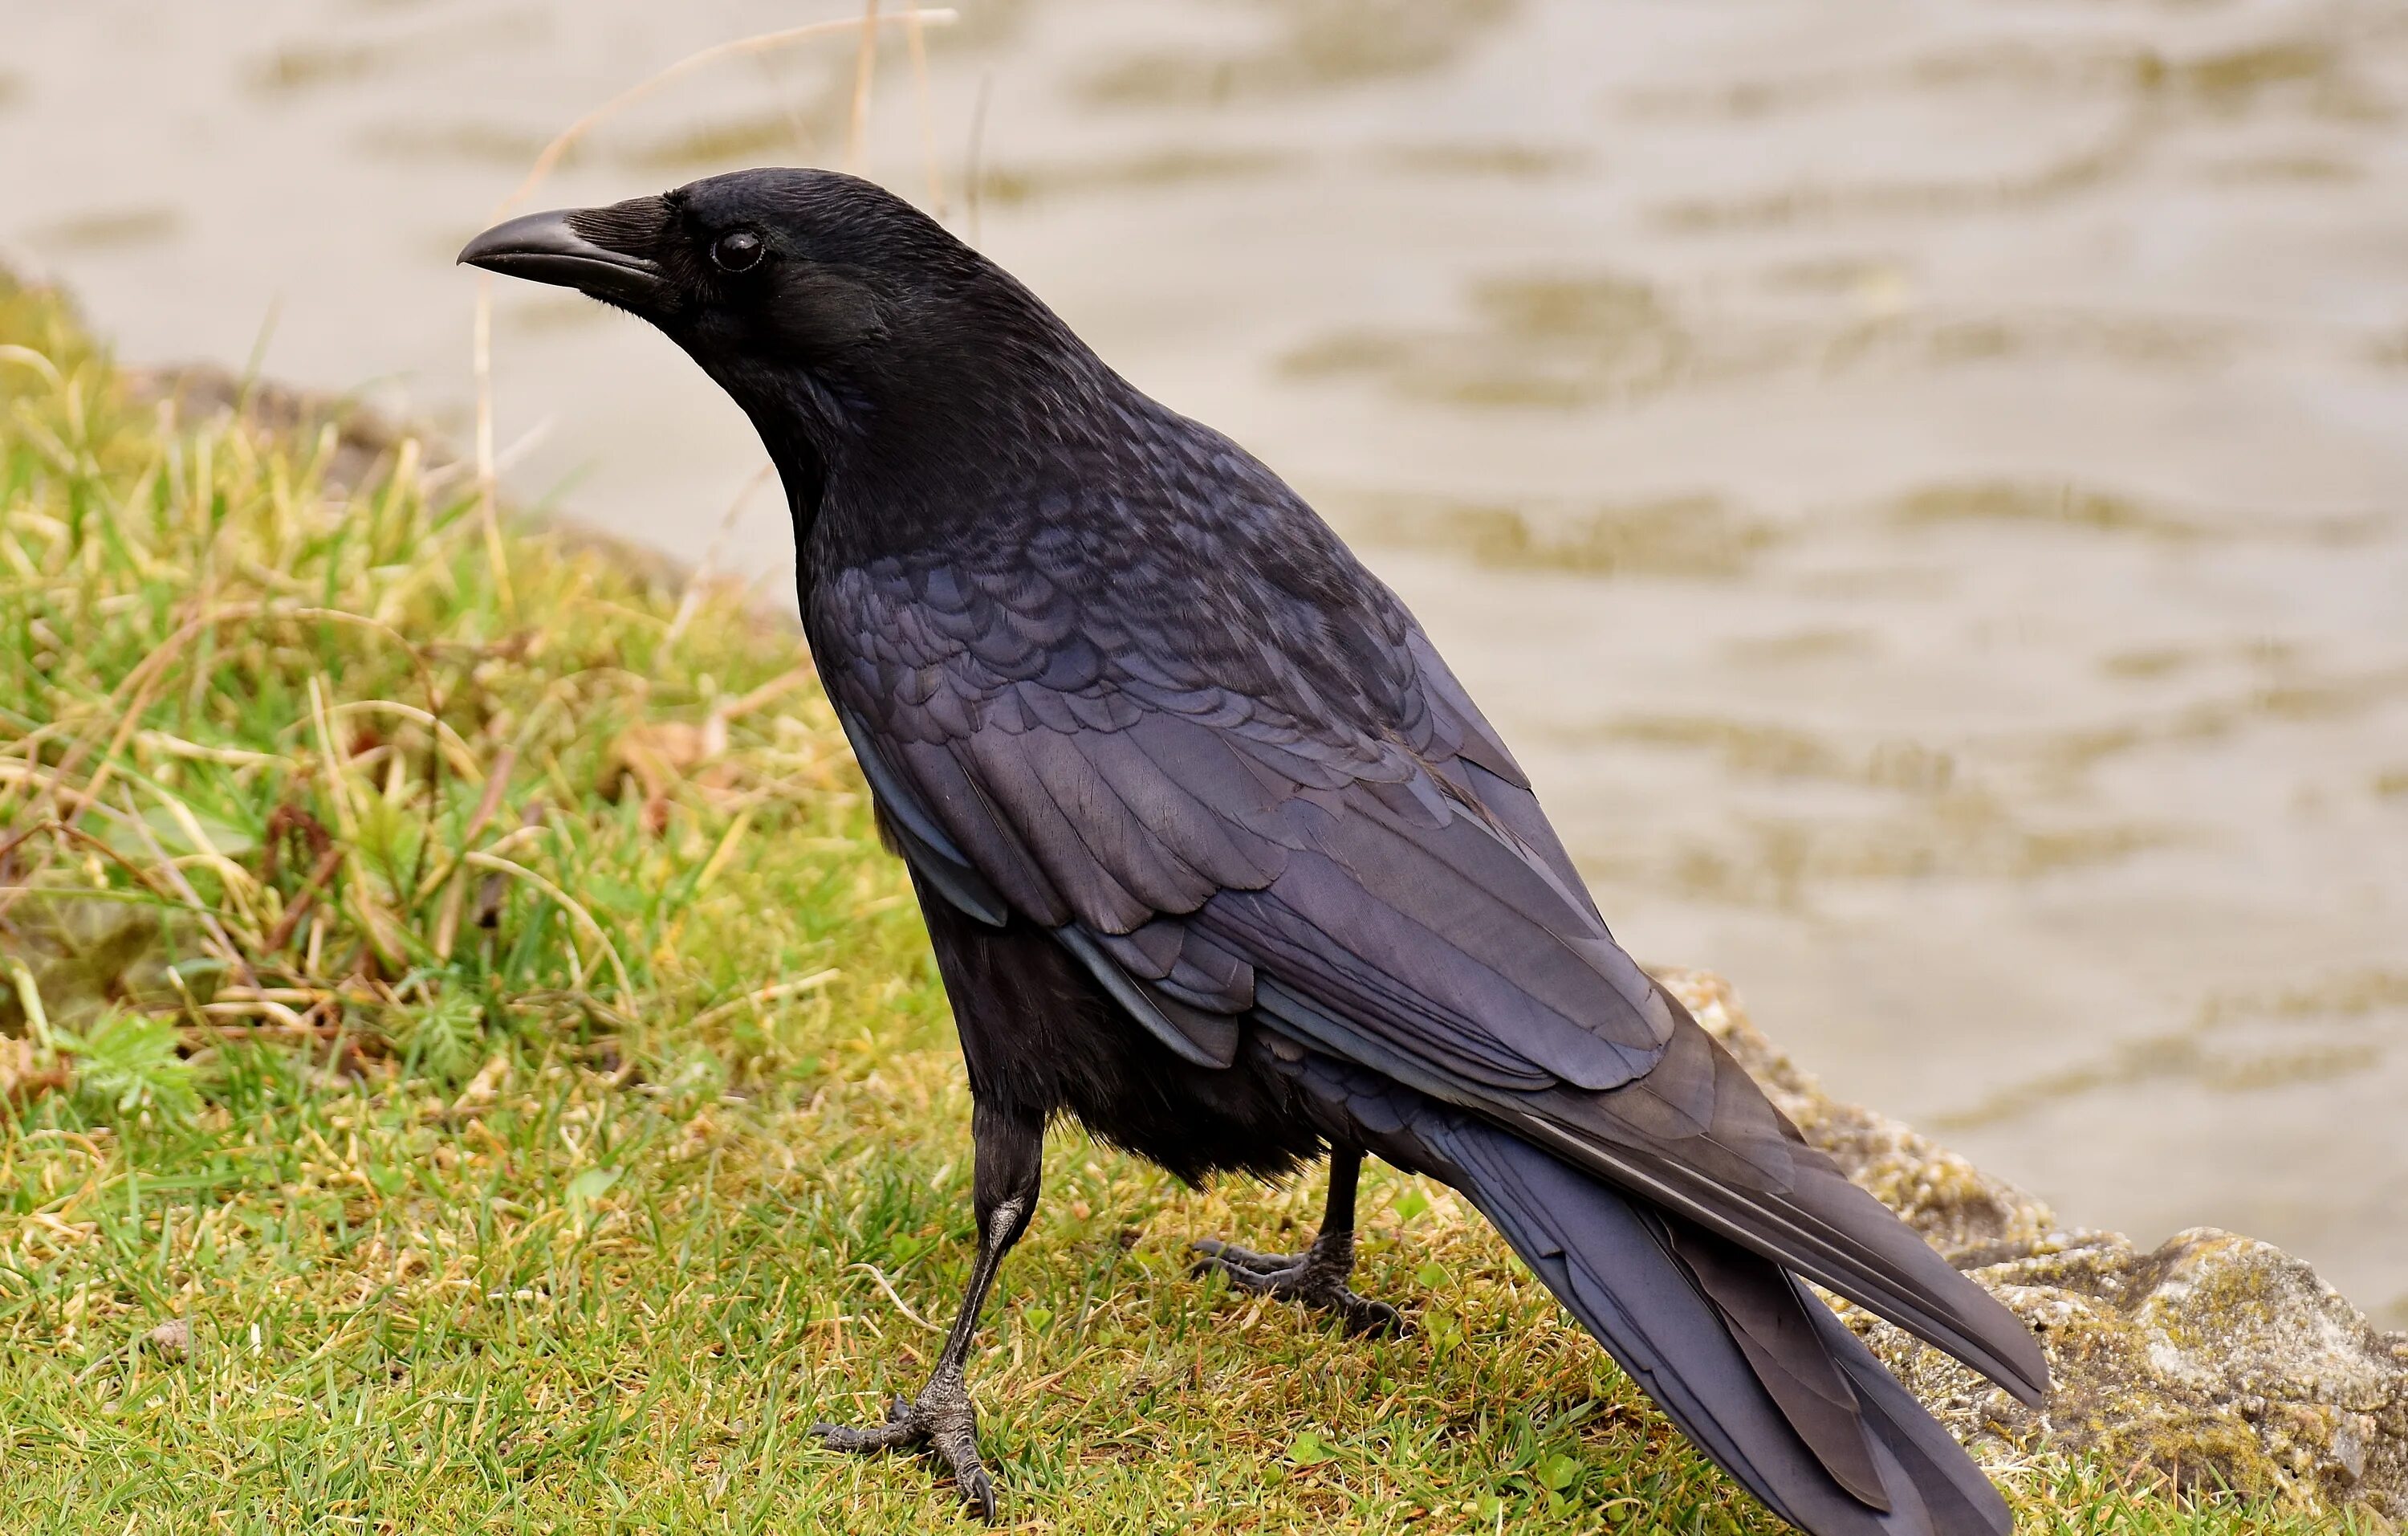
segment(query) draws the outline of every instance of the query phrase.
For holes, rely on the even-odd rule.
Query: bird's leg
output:
[[[964,1496],[991,1523],[997,1515],[993,1485],[981,1461],[976,1437],[976,1414],[966,1388],[966,1363],[977,1333],[982,1307],[1004,1256],[1025,1229],[1035,1207],[1041,1182],[1042,1121],[1020,1119],[982,1103],[973,1108],[975,1211],[979,1227],[979,1250],[961,1305],[926,1385],[915,1400],[896,1399],[885,1423],[863,1428],[819,1423],[810,1429],[831,1449],[863,1454],[905,1446],[923,1446],[935,1452],[951,1469]]]
[[[1350,1333],[1402,1332],[1404,1321],[1395,1307],[1356,1294],[1347,1285],[1354,1265],[1355,1196],[1363,1155],[1360,1149],[1343,1146],[1333,1149],[1327,1198],[1322,1226],[1311,1245],[1300,1255],[1263,1254],[1208,1238],[1192,1244],[1201,1256],[1193,1268],[1197,1274],[1216,1271],[1225,1274],[1233,1285],[1335,1313]]]

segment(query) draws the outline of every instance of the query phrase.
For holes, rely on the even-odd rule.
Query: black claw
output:
[[[1350,1303],[1343,1308],[1344,1326],[1349,1333],[1365,1336],[1402,1336],[1410,1331],[1410,1326],[1401,1313],[1393,1305],[1349,1293]]]
[[[997,1502],[991,1480],[983,1471],[974,1468],[971,1476],[966,1480],[957,1477],[967,1500],[976,1506],[981,1519],[986,1524],[996,1524],[999,1518]]]

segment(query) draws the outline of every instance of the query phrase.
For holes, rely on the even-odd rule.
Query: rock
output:
[[[441,470],[459,462],[437,434],[409,431],[359,403],[337,395],[294,389],[274,381],[243,377],[213,363],[122,369],[119,374],[130,402],[146,406],[168,405],[185,423],[242,415],[264,428],[298,437],[308,430],[331,428],[330,452],[322,461],[321,472],[328,487],[350,492],[366,483],[409,438],[418,441],[421,472]]]
[[[42,1012],[51,1028],[81,1029],[121,1004],[157,1010],[176,1009],[186,999],[206,1003],[214,994],[218,968],[204,962],[169,963],[172,953],[193,953],[192,932],[180,914],[96,897],[68,870],[39,870],[25,882],[7,913],[7,934],[0,956],[23,964],[40,999]],[[26,999],[0,970],[0,1037],[26,1038],[33,1025]]]
[[[2042,1410],[2030,1410],[1949,1357],[1843,1301],[1840,1313],[1978,1457],[2002,1463],[2047,1452],[2092,1454],[2114,1468],[2160,1476],[2178,1486],[2221,1486],[2332,1510],[2354,1508],[2408,1521],[2408,1334],[2381,1332],[2302,1262],[2264,1242],[2212,1228],[2193,1228],[2144,1251],[2118,1233],[2065,1229],[2048,1206],[1876,1112],[1835,1101],[1752,1024],[1721,977],[1674,970],[1659,978],[1730,1051],[1814,1144],[2036,1329],[2049,1358],[2056,1387]]]
[[[180,1360],[190,1352],[192,1330],[189,1318],[174,1318],[154,1328],[145,1335],[146,1340],[165,1357],[170,1359]]]

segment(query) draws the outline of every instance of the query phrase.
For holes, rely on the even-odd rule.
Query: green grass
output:
[[[535,532],[487,533],[465,477],[318,411],[173,409],[136,395],[48,294],[0,288],[0,1522],[7,1530],[928,1530],[963,1520],[955,1495],[911,1459],[853,1461],[819,1450],[804,1428],[917,1387],[969,1256],[968,1099],[939,992],[900,869],[873,845],[864,793],[793,639],[711,595],[683,612],[674,585]],[[1414,1336],[1369,1343],[1183,1272],[1189,1235],[1294,1242],[1313,1221],[1314,1186],[1190,1191],[1068,1130],[1052,1140],[1046,1204],[1006,1271],[972,1378],[1008,1519],[1030,1529],[1771,1531],[1776,1527],[1685,1446],[1447,1193],[1383,1173],[1366,1189],[1365,1288],[1414,1303]],[[2311,1528],[2307,1517],[2119,1492],[2098,1467],[2041,1465],[2013,1474],[2029,1531],[2216,1532]]]

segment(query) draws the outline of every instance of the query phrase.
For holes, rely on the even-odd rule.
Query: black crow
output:
[[[685,350],[752,417],[790,495],[806,636],[874,797],[881,828],[908,864],[955,1015],[972,1092],[978,1253],[963,1303],[924,1392],[872,1428],[814,1428],[836,1449],[933,1448],[984,1514],[996,1512],[964,1378],[983,1298],[1038,1200],[1044,1129],[1060,1115],[1191,1182],[1224,1170],[1275,1177],[1326,1151],[1331,1183],[1320,1233],[1298,1256],[1196,1244],[1234,1285],[1329,1310],[1353,1329],[1395,1327],[1396,1312],[1350,1289],[1355,1181],[1367,1153],[1459,1189],[1693,1442],[1784,1518],[1817,1535],[2008,1532],[2006,1506],[1968,1457],[1803,1283],[1841,1293],[2038,1402],[2048,1371],[2030,1333],[1805,1141],[1706,1032],[1617,947],[1515,761],[1405,608],[1290,488],[1231,440],[1154,402],[1111,370],[1025,288],[914,208],[866,181],[820,170],[766,169],[711,178],[662,195],[512,220],[476,237],[461,261],[582,292],[648,320]]]

